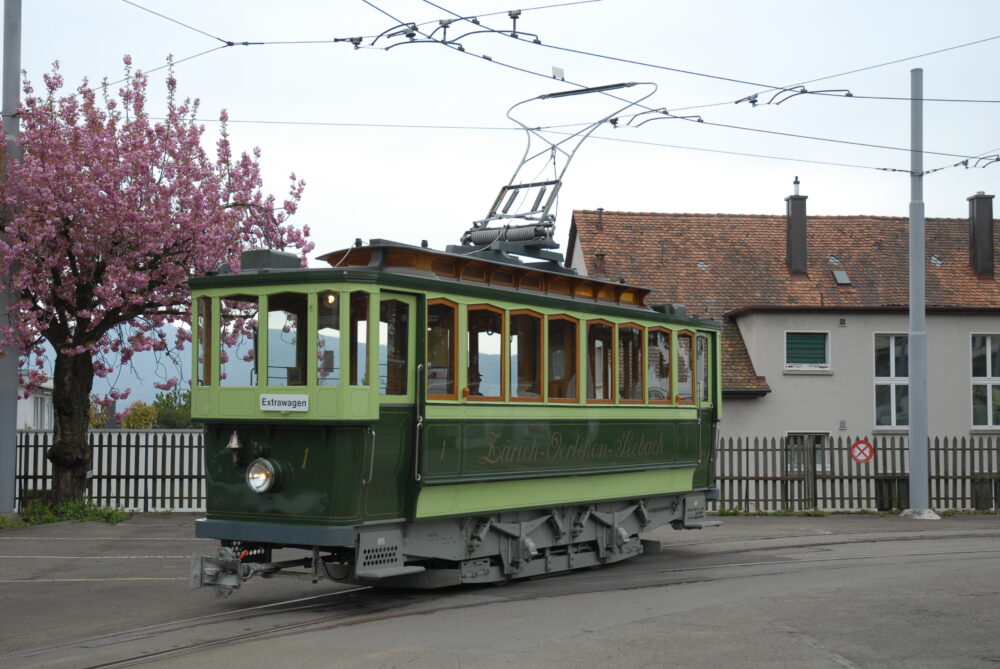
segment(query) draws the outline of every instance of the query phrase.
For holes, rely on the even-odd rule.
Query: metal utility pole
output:
[[[909,384],[908,393],[910,474],[909,481],[910,508],[903,512],[903,516],[921,519],[939,519],[929,504],[929,458],[928,454],[927,345],[925,283],[925,211],[923,199],[923,104],[923,70],[915,67],[911,72],[911,199],[909,207],[909,327],[908,344]]]
[[[16,489],[16,436],[18,373],[18,347],[6,347],[4,357],[0,358],[0,514],[10,514],[14,512]],[[21,0],[5,0],[4,11],[3,76],[2,123],[6,139],[3,170],[10,161],[19,160],[20,156],[16,141],[19,130],[19,120],[17,116],[20,89],[21,23]],[[4,290],[0,290],[0,325],[8,325],[8,307],[13,293],[10,285]]]

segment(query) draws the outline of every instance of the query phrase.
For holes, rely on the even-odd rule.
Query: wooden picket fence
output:
[[[851,446],[861,439],[843,437],[829,438],[821,445],[781,438],[721,438],[718,445],[716,468],[720,499],[711,505],[714,509],[751,511],[806,510],[845,511],[906,509],[909,505],[909,448],[906,436],[880,436],[864,438],[873,446],[873,458],[862,465],[851,458]],[[929,441],[929,505],[936,509],[1000,509],[1000,436],[974,436],[958,438],[935,437]]]
[[[88,488],[88,500],[100,506],[143,511],[205,511],[205,495],[203,444],[203,433],[199,430],[96,430],[89,433],[89,440],[93,450],[91,471]],[[18,430],[17,459],[18,507],[23,508],[25,503],[51,488],[52,466],[44,456],[52,441],[52,432],[37,430]]]
[[[779,438],[720,438],[716,458],[717,484],[721,497],[709,506],[716,510],[769,511],[802,511],[816,509],[830,511],[889,510],[909,507],[909,449],[905,436],[880,436],[865,439],[874,446],[874,458],[862,465],[851,459],[851,445],[859,439],[838,437],[817,445]],[[89,499],[98,505],[143,511],[205,511],[205,488],[202,432],[194,430],[108,430],[89,433],[93,452],[92,473],[89,484]],[[994,436],[954,438],[935,437],[929,443],[930,505],[937,509],[1000,509],[1000,437]],[[52,440],[52,432],[24,430],[18,432],[17,474],[19,507],[51,487],[51,466],[44,455]]]

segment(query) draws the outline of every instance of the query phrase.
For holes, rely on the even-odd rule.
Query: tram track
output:
[[[738,556],[766,550],[777,551],[831,548],[837,546],[903,544],[907,542],[946,539],[996,539],[997,531],[968,531],[941,535],[922,533],[904,536],[850,536],[831,541],[837,535],[807,535],[781,538],[798,540],[794,544],[733,547],[726,551],[709,551],[701,556],[732,555],[738,559],[714,564],[698,564],[665,568],[663,562],[678,558],[669,554],[677,545],[669,545],[664,552],[605,568],[511,584],[508,588],[464,588],[432,593],[407,593],[359,588],[169,622],[0,656],[0,660],[41,658],[64,651],[93,649],[122,644],[157,642],[160,648],[126,650],[126,656],[84,665],[72,665],[89,669],[108,669],[133,666],[201,652],[216,648],[416,616],[423,616],[508,602],[520,602],[564,596],[695,584],[745,578],[777,577],[819,566],[827,569],[952,560],[996,559],[1000,554],[1000,546],[956,551],[941,550],[895,551],[863,555],[799,557],[740,560]],[[236,631],[226,629],[226,625],[261,618],[265,619],[318,610],[322,614],[302,620],[280,620],[257,629]],[[171,635],[194,629],[206,630],[215,625],[217,629],[200,639],[164,647]],[[354,595],[358,600],[345,607],[347,595]],[[683,560],[698,559],[698,555],[684,554]],[[754,543],[760,540],[748,538],[739,542]],[[807,538],[827,541],[802,541]]]

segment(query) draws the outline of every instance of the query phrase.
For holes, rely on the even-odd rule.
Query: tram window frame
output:
[[[505,310],[486,304],[475,304],[466,306],[466,385],[463,391],[463,397],[471,401],[503,401],[507,385],[507,334],[507,323]],[[472,329],[473,320],[472,313],[478,311],[490,312],[500,317],[500,329],[496,334],[500,334],[499,372],[500,378],[498,395],[485,395],[472,393],[472,376],[481,372],[481,366],[473,367],[472,334],[484,331]],[[478,360],[478,346],[477,348],[477,362]]]
[[[425,391],[428,399],[439,400],[456,400],[458,396],[458,381],[457,377],[458,361],[457,341],[458,337],[458,303],[444,298],[434,298],[427,301],[425,354],[426,366]],[[450,392],[442,393],[431,393],[431,350],[432,340],[431,311],[432,307],[446,307],[451,308],[450,347],[450,361],[444,367],[445,371],[451,371],[445,382],[447,391],[450,383]]]
[[[213,385],[215,356],[213,356],[216,326],[213,322],[212,316],[215,310],[213,306],[213,299],[209,296],[202,296],[196,299],[196,326],[197,330],[196,353],[196,385],[201,387]]]
[[[617,341],[615,323],[602,319],[593,319],[586,322],[587,328],[586,351],[587,369],[586,400],[587,404],[614,404],[617,391]],[[592,336],[592,330],[598,327],[605,327],[609,329],[608,338],[610,349],[605,358],[609,363],[607,367],[601,365],[608,378],[603,379],[602,388],[606,389],[602,398],[596,395],[597,391],[595,365],[596,340]]]
[[[562,314],[556,314],[547,316],[546,323],[546,359],[545,364],[546,376],[546,399],[551,402],[579,404],[580,391],[579,364],[579,356],[580,322],[577,318]],[[573,327],[573,337],[562,337],[563,342],[572,341],[573,350],[569,355],[563,350],[553,350],[553,338],[552,327],[553,323],[570,323]],[[562,375],[557,380],[553,374],[553,355],[557,352],[561,352],[563,364]],[[552,392],[555,387],[553,383],[565,381],[563,388],[566,394],[554,396]]]
[[[348,360],[349,364],[348,375],[348,385],[354,387],[371,387],[371,380],[369,372],[372,349],[372,338],[370,330],[370,317],[371,305],[374,297],[371,293],[364,291],[350,291],[348,298]],[[360,340],[359,333],[363,332],[365,337],[364,342]],[[362,362],[360,354],[363,347],[364,357]]]
[[[508,314],[507,337],[507,366],[510,371],[508,379],[508,396],[511,402],[542,402],[544,399],[542,391],[544,387],[544,368],[542,356],[545,340],[544,316],[540,313],[527,309],[511,310]],[[515,334],[513,320],[519,317],[529,317],[535,320],[537,327],[536,341],[534,347],[535,377],[527,387],[535,390],[518,391],[516,387],[522,385],[518,383],[522,378],[514,369],[513,338]],[[517,359],[519,370],[524,360],[519,349]],[[533,392],[533,395],[523,395],[519,392]]]
[[[697,367],[695,344],[695,332],[688,330],[683,330],[676,333],[675,341],[674,368],[673,373],[676,379],[675,392],[675,403],[679,405],[695,405],[697,396]],[[682,344],[684,340],[688,340],[688,352],[690,387],[690,395],[686,398],[681,392],[682,387],[681,376],[681,356]]]
[[[307,357],[307,340],[306,331],[308,320],[308,294],[292,291],[284,291],[267,295],[266,325],[267,329],[267,371],[264,385],[271,387],[299,387],[307,385],[306,377]],[[290,349],[294,352],[294,366],[282,366],[285,372],[283,384],[280,374],[274,377],[280,382],[273,382],[271,370],[275,368],[272,358],[274,354]],[[272,314],[285,314],[285,324],[281,327],[280,334],[292,333],[293,343],[273,338]],[[294,325],[289,325],[288,315],[295,316]],[[287,332],[284,327],[290,328]]]
[[[675,348],[673,331],[664,327],[649,327],[647,331],[646,339],[647,389],[647,400],[649,404],[660,405],[672,405],[674,401],[674,381],[673,376],[674,368],[673,355]],[[649,350],[651,346],[650,337],[656,334],[665,334],[667,345],[666,359],[667,365],[666,378],[666,397],[662,399],[653,399],[653,389],[650,385],[648,367],[653,364],[653,358],[650,354]]]
[[[712,368],[711,341],[708,335],[703,333],[697,333],[695,340],[695,363],[697,372],[695,394],[698,403],[711,406],[713,404],[712,397]]]
[[[616,396],[620,404],[643,404],[645,400],[646,385],[645,380],[645,351],[646,347],[645,328],[637,323],[631,322],[617,324],[617,335],[616,339],[618,347],[616,359],[618,381],[616,385]],[[638,387],[638,397],[625,397],[623,391],[623,384],[627,381],[623,361],[624,350],[622,338],[623,331],[632,330],[637,333],[638,344],[636,350],[638,354],[638,363],[636,364],[633,356],[632,365],[638,373],[638,380],[632,379],[633,390]]]
[[[220,297],[219,302],[218,345],[219,364],[218,387],[236,388],[241,387],[256,387],[260,385],[259,367],[260,359],[259,346],[261,295],[235,293]],[[240,357],[243,363],[251,363],[250,376],[251,383],[243,384],[230,381],[224,365],[227,364],[231,348],[238,348],[239,343],[229,344],[223,330],[232,323],[243,323],[239,326],[243,332],[237,336],[237,343],[245,339],[250,342],[250,351],[245,355]],[[253,316],[233,316],[226,302],[253,304],[253,309],[244,309],[248,313],[252,310]],[[245,327],[248,317],[251,328]]]
[[[377,387],[379,396],[404,396],[409,394],[409,330],[411,319],[410,304],[392,296],[379,295],[378,339],[378,372]],[[394,303],[402,308],[387,314],[389,305]],[[381,373],[384,361],[386,372],[384,385]]]
[[[313,325],[313,331],[316,338],[315,353],[317,359],[314,380],[316,387],[325,388],[337,387],[341,385],[343,360],[341,344],[344,334],[342,326],[343,318],[341,307],[344,301],[342,292],[332,290],[326,290],[316,294],[316,321]],[[336,346],[331,349],[319,346],[323,336],[334,336],[322,334],[327,329],[336,333]],[[328,368],[324,365],[328,356],[331,360],[332,366]],[[321,376],[321,372],[328,372],[328,376]],[[328,300],[332,295],[333,301]]]
[[[674,404],[674,332],[669,328],[655,326],[646,329],[646,395],[648,404]],[[664,334],[667,338],[667,373],[665,377],[667,381],[666,396],[662,399],[653,399],[653,389],[650,382],[649,366],[655,363],[649,352],[650,346],[650,338],[656,334]],[[658,394],[663,390],[662,386],[657,386]]]

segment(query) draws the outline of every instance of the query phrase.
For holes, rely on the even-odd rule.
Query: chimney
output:
[[[803,276],[807,275],[807,242],[806,201],[807,197],[799,194],[799,180],[796,175],[794,183],[794,194],[786,198],[786,231],[787,249],[786,260],[789,271],[793,276],[798,275]]]
[[[986,195],[983,191],[979,191],[975,195],[968,198],[969,204],[970,256],[971,267],[977,276],[992,276],[994,271],[993,216],[992,205],[993,195]]]

